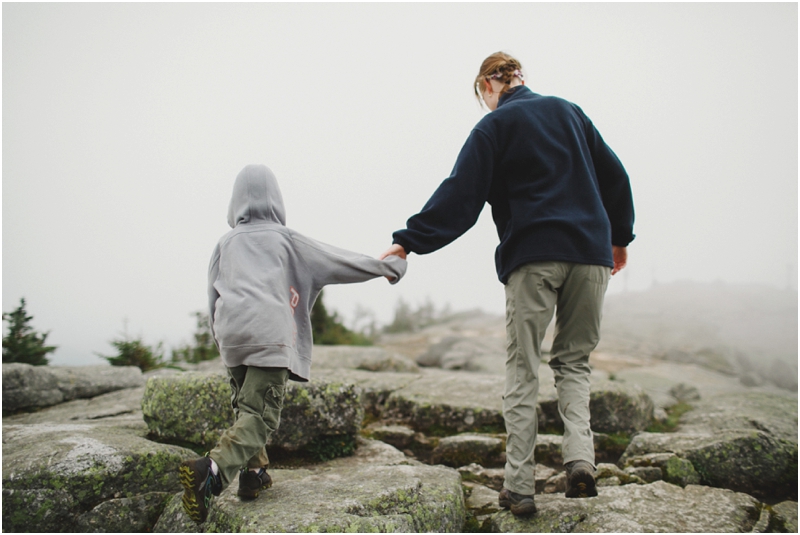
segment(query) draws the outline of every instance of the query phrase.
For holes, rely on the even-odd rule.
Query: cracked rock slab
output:
[[[181,511],[180,494],[176,495],[153,530],[162,532],[211,531],[234,532],[370,532],[461,532],[466,514],[460,476],[455,470],[439,466],[431,466],[408,460],[395,448],[377,441],[362,441],[355,455],[297,470],[270,470],[274,484],[253,501],[242,501],[236,495],[236,484],[231,485],[212,504],[207,522],[199,526],[193,524]]]
[[[532,518],[515,518],[508,510],[497,514],[492,519],[492,531],[512,533],[561,532],[626,532],[630,533],[653,532],[749,532],[754,528],[761,515],[760,503],[750,496],[732,491],[691,485],[684,488],[660,481],[647,485],[633,485],[598,488],[598,497],[582,499],[569,499],[556,495],[537,495],[535,499],[538,511]]]

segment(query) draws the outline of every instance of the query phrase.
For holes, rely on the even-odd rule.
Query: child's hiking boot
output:
[[[179,466],[179,478],[184,490],[182,501],[183,509],[190,518],[197,523],[203,523],[207,517],[212,495],[218,496],[222,489],[221,476],[213,474],[211,467],[211,460],[208,456],[194,460],[184,461]]]
[[[597,496],[597,492],[594,474],[594,467],[589,462],[580,460],[567,463],[566,467],[567,483],[567,488],[565,494],[566,498],[581,498]]]
[[[536,508],[533,495],[524,495],[516,493],[505,488],[503,488],[500,493],[498,499],[500,507],[509,509],[516,516],[525,516],[534,514],[536,512]]]
[[[248,469],[241,470],[239,476],[239,487],[236,495],[243,499],[254,499],[258,497],[260,491],[272,487],[272,479],[263,467],[257,473]]]

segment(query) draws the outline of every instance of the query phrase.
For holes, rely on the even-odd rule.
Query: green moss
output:
[[[681,416],[693,408],[689,403],[681,402],[665,410],[667,413],[667,420],[664,422],[654,420],[646,430],[647,432],[658,433],[663,433],[674,432],[678,427]]]

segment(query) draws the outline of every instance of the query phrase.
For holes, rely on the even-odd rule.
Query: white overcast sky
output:
[[[52,364],[104,363],[94,352],[113,354],[109,341],[121,334],[125,320],[130,335],[170,348],[189,340],[195,324],[191,312],[205,308],[206,268],[215,242],[227,231],[226,210],[235,175],[246,163],[265,163],[275,172],[283,190],[289,226],[324,242],[376,256],[391,244],[391,233],[418,211],[450,170],[472,127],[484,114],[472,95],[472,82],[484,57],[501,49],[520,59],[531,90],[572,100],[582,107],[629,171],[634,192],[637,238],[629,248],[629,269],[613,279],[609,292],[647,289],[652,283],[682,280],[758,283],[783,288],[796,279],[798,176],[798,8],[796,3],[438,4],[202,4],[4,3],[2,9],[2,244],[3,312],[12,311],[25,296],[36,329],[51,332],[48,341],[58,346]],[[397,300],[503,313],[505,300],[492,263],[497,239],[488,205],[475,227],[455,243],[429,256],[411,256],[407,277],[396,287],[382,279],[359,285],[328,287],[325,302],[349,321],[359,305],[373,311],[380,322],[389,322]]]

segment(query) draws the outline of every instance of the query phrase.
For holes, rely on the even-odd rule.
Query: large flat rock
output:
[[[3,364],[3,408],[4,414],[20,410],[47,407],[75,399],[91,398],[106,393],[129,388],[135,388],[144,385],[144,378],[139,368],[130,366],[118,367],[106,365],[86,366],[34,366],[22,363]]]
[[[571,532],[625,532],[629,533],[658,532],[684,533],[689,532],[750,532],[761,516],[760,504],[753,497],[727,490],[696,486],[681,487],[658,481],[647,485],[631,485],[598,488],[598,497],[582,499],[567,499],[560,495],[537,495],[535,499],[538,511],[534,516],[528,519],[517,518],[507,511],[495,514],[491,521],[491,531],[513,533]]]
[[[193,451],[181,447],[155,443],[145,438],[146,426],[132,422],[108,420],[91,421],[85,419],[72,422],[57,421],[33,423],[11,423],[3,421],[3,530],[8,531],[38,531],[55,525],[55,531],[78,531],[79,518],[104,502],[119,498],[134,498],[152,493],[173,492],[178,488],[177,467],[182,460],[197,456]]]
[[[274,485],[252,501],[241,501],[236,495],[236,482],[213,501],[207,522],[197,527],[181,510],[180,494],[176,495],[155,527],[154,531],[169,532],[215,531],[232,532],[461,532],[466,514],[460,476],[455,470],[439,466],[430,466],[408,460],[395,448],[377,441],[363,441],[353,456],[296,470],[270,470]]]

